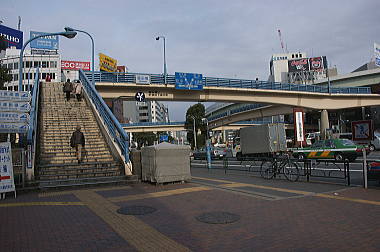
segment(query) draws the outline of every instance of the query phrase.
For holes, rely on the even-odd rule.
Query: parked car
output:
[[[350,140],[346,139],[328,139],[326,140],[321,140],[317,141],[309,147],[303,148],[294,149],[292,150],[294,158],[305,159],[305,158],[312,159],[327,159],[344,160],[348,159],[350,161],[354,161],[357,157],[362,155],[362,150],[365,146],[357,145]]]
[[[211,147],[210,153],[212,159],[222,159],[226,156],[227,152],[227,150],[222,148],[219,148]],[[194,151],[193,154],[194,159],[206,159],[207,157],[207,153],[206,148],[201,148],[199,149]]]

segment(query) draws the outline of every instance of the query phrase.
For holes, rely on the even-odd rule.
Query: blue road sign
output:
[[[135,100],[139,102],[144,102],[145,100],[145,94],[142,92],[137,92],[135,95]]]
[[[168,142],[168,135],[160,135],[160,142]]]
[[[203,88],[203,78],[202,74],[191,73],[187,73],[175,72],[175,87],[176,89],[193,90],[202,90]]]
[[[0,111],[4,111],[19,112],[29,112],[31,108],[29,103],[27,102],[14,102],[4,101],[0,101]]]
[[[1,124],[3,122],[7,123],[12,122],[29,122],[30,118],[29,114],[25,113],[7,112],[0,112],[0,120]]]
[[[29,127],[29,125],[25,123],[0,123],[0,133],[25,133],[28,131]]]
[[[0,100],[3,101],[3,100],[10,101],[24,101],[28,102],[32,99],[31,98],[30,92],[26,91],[12,91],[0,90]]]

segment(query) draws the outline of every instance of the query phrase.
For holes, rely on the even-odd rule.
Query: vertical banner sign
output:
[[[375,65],[379,67],[380,67],[380,44],[374,43],[374,49]]]
[[[7,46],[8,48],[13,46],[17,48],[15,49],[22,49],[23,43],[23,32],[1,25],[0,26],[0,36],[5,38],[5,42],[6,41],[8,45]]]
[[[295,139],[295,140],[303,145],[305,141],[305,139],[304,134],[305,136],[304,127],[304,117],[303,113],[304,113],[303,109],[299,108],[295,108],[293,109],[294,121]]]
[[[14,182],[13,169],[12,159],[11,144],[10,142],[2,142],[4,143],[0,143],[0,193],[15,191],[15,186]]]

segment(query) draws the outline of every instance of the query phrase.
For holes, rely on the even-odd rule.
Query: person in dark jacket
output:
[[[65,83],[64,82],[63,90],[66,94],[66,100],[68,101],[70,100],[70,96],[73,89],[73,86],[71,82],[70,83],[70,79],[67,79]]]
[[[81,160],[82,148],[86,147],[85,146],[85,139],[84,135],[81,131],[81,127],[79,125],[75,128],[77,129],[73,132],[71,137],[70,142],[71,147],[76,149],[76,154],[78,161],[78,163],[81,163]]]

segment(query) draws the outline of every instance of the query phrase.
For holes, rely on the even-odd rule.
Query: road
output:
[[[338,184],[343,184],[355,186],[363,186],[363,159],[359,159],[349,164],[349,174],[344,172],[344,164],[336,164],[333,162],[320,162],[314,161],[312,162],[311,175],[309,178],[310,181],[319,182]],[[212,160],[212,169],[218,169],[225,170],[225,173],[232,173],[260,177],[260,175],[262,161],[240,161],[233,159],[228,161],[228,164],[223,162],[223,160]],[[192,160],[191,165],[192,168],[207,168],[207,162],[204,160]],[[306,181],[304,165],[302,162],[297,162],[301,175],[299,179],[301,181]],[[368,181],[368,185],[372,187],[379,187],[379,181]],[[370,159],[380,159],[380,155],[370,155]],[[285,179],[282,174],[277,179]]]

